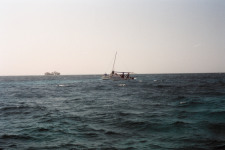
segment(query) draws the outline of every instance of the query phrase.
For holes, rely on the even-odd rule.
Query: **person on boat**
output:
[[[130,77],[129,72],[126,77],[126,79],[129,79]]]
[[[121,78],[122,78],[126,77],[124,75],[124,71],[123,74],[122,73]]]

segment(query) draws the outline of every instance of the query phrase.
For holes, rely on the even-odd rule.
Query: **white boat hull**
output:
[[[104,75],[101,77],[103,81],[104,80],[116,80],[114,81],[121,80],[131,80],[135,78],[123,78],[119,75],[114,75],[116,74],[112,75]]]

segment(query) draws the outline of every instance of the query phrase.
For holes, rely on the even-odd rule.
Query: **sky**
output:
[[[0,75],[42,75],[46,72],[57,71],[64,75],[89,74],[99,74],[108,73],[112,70],[113,60],[117,51],[117,57],[115,66],[115,70],[122,71],[130,71],[138,74],[149,73],[202,73],[225,72],[225,0],[0,0]]]

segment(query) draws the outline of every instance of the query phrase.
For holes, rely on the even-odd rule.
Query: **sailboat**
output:
[[[130,76],[131,73],[132,75],[132,72],[126,72],[116,71],[114,70],[115,64],[117,53],[118,52],[116,52],[113,65],[112,71],[109,75],[105,73],[102,77],[103,80],[110,80],[108,79],[115,80],[132,80],[136,78]]]

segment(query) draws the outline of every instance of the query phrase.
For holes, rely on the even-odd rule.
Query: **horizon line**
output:
[[[91,75],[103,75],[101,74],[68,74],[52,75],[48,75],[40,74],[42,75],[35,74],[37,75],[33,74],[29,75],[29,74],[27,75],[0,75],[0,77],[15,76],[74,76],[85,75],[83,76],[88,75],[86,76]],[[185,73],[179,72],[181,73],[132,73],[138,75],[154,74],[224,74],[225,72],[191,72]]]

